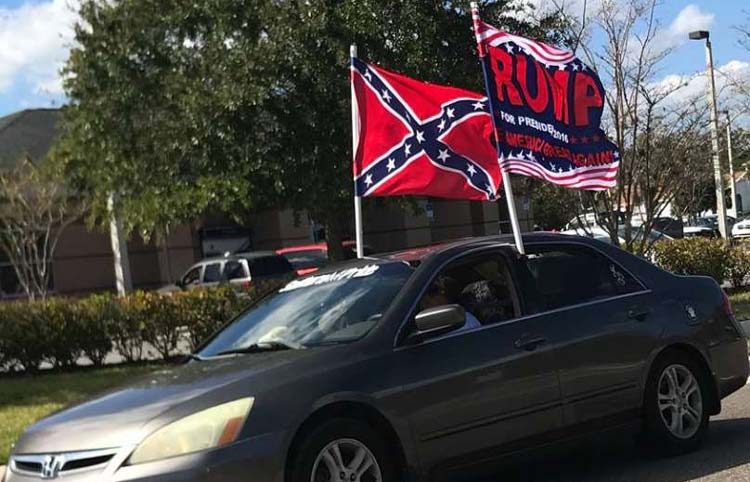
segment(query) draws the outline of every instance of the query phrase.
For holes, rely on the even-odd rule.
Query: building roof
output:
[[[60,109],[27,109],[0,118],[0,170],[12,169],[26,154],[34,160],[43,159],[50,149],[58,133],[57,127],[61,112]]]

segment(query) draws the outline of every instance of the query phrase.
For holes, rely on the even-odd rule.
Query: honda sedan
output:
[[[654,450],[675,454],[697,449],[705,435],[710,416],[720,412],[723,398],[744,386],[748,375],[747,347],[726,296],[711,278],[675,276],[615,247],[587,238],[538,233],[524,236],[526,255],[519,255],[506,236],[468,240],[333,265],[305,278],[296,279],[248,309],[213,336],[184,365],[166,369],[51,416],[28,428],[13,448],[6,482],[27,482],[60,477],[66,481],[199,482],[297,482],[433,480],[512,453],[616,427],[638,428]]]

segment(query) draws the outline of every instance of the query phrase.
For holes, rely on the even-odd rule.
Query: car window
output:
[[[221,281],[221,263],[217,262],[218,263],[210,263],[205,266],[203,279],[204,283],[208,283],[217,282]]]
[[[222,330],[200,352],[200,356],[213,356],[225,351],[258,344],[279,341],[310,346],[351,342],[364,336],[374,328],[413,272],[406,263],[392,262],[380,264],[358,264],[295,280],[287,284],[275,293],[259,301]]]
[[[504,257],[497,252],[491,255],[473,256],[468,259],[456,261],[450,264],[435,277],[420,301],[419,308],[421,310],[447,304],[460,304],[467,312],[467,327],[492,324],[518,317],[518,303],[515,289]]]
[[[229,280],[242,279],[248,276],[246,272],[245,268],[242,262],[234,260],[231,260],[226,262],[224,269],[224,279]]]
[[[320,249],[300,251],[288,253],[284,255],[295,270],[311,268],[322,268],[327,262],[327,251]]]
[[[182,280],[182,284],[186,286],[200,283],[201,266],[197,266],[192,268],[183,276]]]
[[[278,255],[279,256],[273,256],[261,257],[248,260],[252,277],[258,277],[271,276],[288,273],[294,270],[288,260],[282,256]]]
[[[642,290],[642,286],[628,273],[617,264],[601,253],[585,246],[558,246],[545,247],[529,246],[527,255],[521,263],[520,275],[524,295],[528,298],[530,311],[535,312],[545,311],[630,293]]]

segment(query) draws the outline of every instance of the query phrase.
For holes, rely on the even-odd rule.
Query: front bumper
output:
[[[132,447],[126,448],[105,467],[96,469],[60,474],[59,478],[67,482],[234,482],[283,482],[284,450],[283,451],[285,437],[282,431],[255,436],[241,441],[229,446],[210,451],[176,457],[159,461],[130,466],[122,464],[132,450]],[[48,481],[39,475],[20,474],[8,468],[5,482],[33,482]]]

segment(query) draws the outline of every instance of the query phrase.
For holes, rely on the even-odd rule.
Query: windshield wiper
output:
[[[204,358],[196,354],[192,353],[185,355],[185,361],[204,361]]]
[[[247,354],[268,351],[279,351],[293,349],[295,350],[307,348],[301,344],[293,342],[281,340],[274,340],[272,341],[260,342],[244,347],[231,349],[219,352],[215,356],[219,356],[235,354]]]

